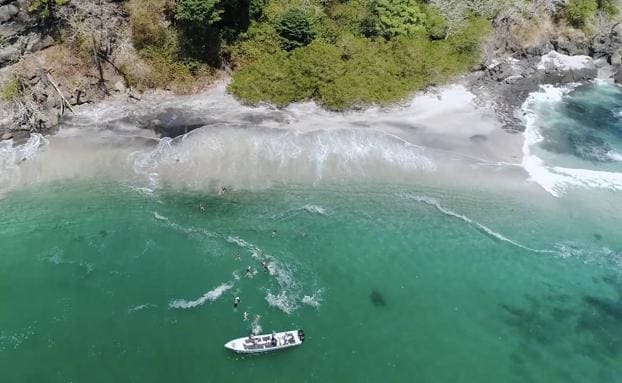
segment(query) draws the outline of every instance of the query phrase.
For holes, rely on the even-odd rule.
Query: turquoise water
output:
[[[592,84],[578,87],[571,92],[560,102],[553,107],[548,107],[540,112],[540,126],[544,139],[539,147],[548,153],[544,155],[549,165],[619,172],[622,172],[622,87],[611,85],[596,85]]]
[[[615,193],[588,191],[555,199],[542,192],[537,199],[482,189],[363,185],[279,186],[256,192],[204,193],[164,189],[149,194],[123,184],[86,179],[43,184],[13,191],[0,201],[0,373],[3,382],[229,382],[247,381],[370,382],[619,382],[622,376],[622,234],[619,223],[622,205]],[[256,314],[263,332],[303,328],[308,338],[300,348],[266,355],[243,357],[224,350],[225,341],[249,334]],[[237,312],[231,304],[235,295],[242,299]],[[270,273],[261,270],[261,260],[269,261]],[[249,265],[257,272],[251,278],[244,275]]]

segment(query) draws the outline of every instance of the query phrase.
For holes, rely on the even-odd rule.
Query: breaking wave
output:
[[[485,234],[496,240],[504,242],[525,250],[538,253],[555,253],[555,251],[530,248],[515,241],[464,215],[455,212],[441,205],[436,199],[424,196],[404,195],[407,197],[417,202],[426,204],[435,208],[442,213],[450,217],[458,219],[474,227]]]
[[[41,147],[46,145],[50,142],[41,135],[36,133],[31,135],[29,139],[23,144],[19,145],[15,145],[13,140],[0,141],[0,191],[8,189],[18,183],[21,175],[18,165],[25,161],[33,159],[38,154]]]
[[[210,301],[214,301],[221,297],[224,293],[233,287],[233,283],[229,282],[220,285],[213,289],[209,291],[199,298],[195,300],[190,301],[183,299],[178,299],[172,300],[169,304],[169,308],[180,309],[189,309],[197,307],[202,305],[206,302]]]
[[[559,166],[548,164],[542,157],[543,149],[538,147],[546,142],[541,127],[543,123],[543,111],[550,113],[562,102],[567,95],[575,89],[576,85],[564,87],[555,87],[551,85],[543,85],[539,91],[531,94],[522,106],[522,118],[526,127],[524,134],[523,157],[522,166],[527,172],[531,180],[535,182],[553,196],[558,197],[564,193],[568,187],[597,188],[622,191],[622,173],[618,172],[565,166]],[[620,161],[619,154],[608,149],[605,141],[599,137],[586,135],[582,137],[581,134],[588,134],[583,127],[583,133],[579,132],[562,139],[574,148],[576,156],[583,156],[585,160],[593,162]],[[560,135],[560,127],[555,127],[556,134]],[[595,111],[600,113],[605,115],[607,111]],[[575,164],[583,163],[587,165],[585,161],[581,162],[577,160]],[[574,122],[566,120],[566,124]],[[604,87],[612,85],[600,85]]]

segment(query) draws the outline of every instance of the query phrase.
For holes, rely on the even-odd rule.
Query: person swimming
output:
[[[248,266],[246,269],[246,271],[245,276],[250,277],[252,276],[252,270],[251,266]]]
[[[243,321],[247,321],[248,319],[248,313],[245,311],[243,314]]]
[[[240,298],[236,296],[234,299],[234,308],[237,308],[240,302]]]
[[[273,230],[272,232],[272,236],[273,238],[277,236],[277,230]]]
[[[262,261],[261,264],[265,271],[268,272],[269,272],[269,270],[268,265],[266,261]]]

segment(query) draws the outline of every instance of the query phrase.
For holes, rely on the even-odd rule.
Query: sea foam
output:
[[[543,160],[532,152],[532,147],[543,141],[543,137],[538,124],[538,108],[550,108],[561,101],[565,95],[574,89],[577,84],[564,87],[555,87],[551,85],[543,85],[540,90],[531,94],[522,106],[522,118],[526,127],[524,134],[523,155],[522,167],[527,171],[531,180],[535,182],[553,196],[558,197],[563,194],[569,186],[588,188],[600,188],[621,191],[622,187],[622,174],[618,173],[585,169],[577,169],[555,166],[547,166]]]

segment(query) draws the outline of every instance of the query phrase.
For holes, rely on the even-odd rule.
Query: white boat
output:
[[[266,335],[253,335],[246,337],[235,339],[228,342],[223,346],[228,349],[240,353],[257,353],[277,350],[297,346],[303,343],[304,339],[304,330],[292,330]]]

